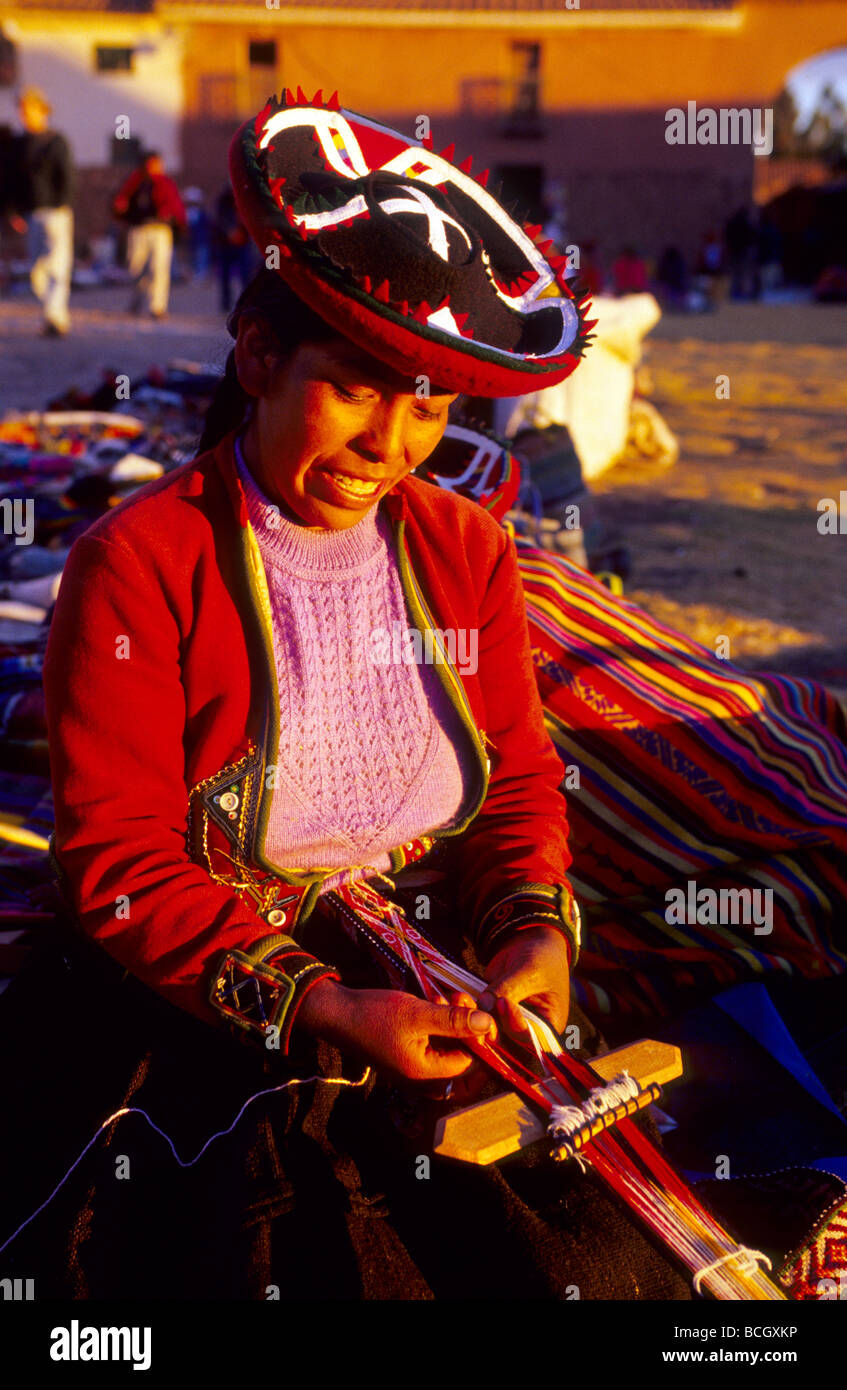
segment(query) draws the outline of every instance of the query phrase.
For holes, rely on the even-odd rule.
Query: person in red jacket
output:
[[[185,209],[175,184],[165,173],[162,158],[157,151],[148,151],[115,196],[112,206],[114,216],[128,224],[127,265],[135,287],[131,310],[140,313],[145,301],[152,318],[160,319],[166,317],[169,299],[174,232],[184,232],[187,226]]]
[[[586,1188],[572,1194],[572,1215],[545,1228],[522,1187],[489,1173],[469,1194],[462,1175],[440,1171],[441,1220],[419,1194],[411,1207],[384,1083],[437,1095],[472,1069],[465,1041],[525,1028],[518,1006],[531,1006],[561,1032],[569,1017],[569,970],[579,954],[579,914],[571,892],[561,765],[546,730],[533,670],[514,542],[477,504],[412,476],[437,446],[458,392],[516,395],[529,382],[559,380],[575,367],[586,324],[555,268],[480,186],[444,159],[346,111],[288,103],[269,106],[235,136],[230,166],[240,213],[270,265],[243,295],[229,324],[236,341],[197,456],[103,516],[71,549],[55,608],[44,672],[56,820],[53,855],[75,921],[133,978],[179,1008],[155,1017],[117,991],[136,1023],[124,1020],[116,1036],[143,1034],[148,1058],[129,1085],[180,1124],[187,1120],[174,1078],[190,1053],[195,1109],[247,1073],[225,1046],[233,1023],[283,1075],[307,1065],[336,1080],[298,1120],[295,1089],[284,1125],[254,1118],[249,1152],[230,1148],[226,1184],[232,1238],[190,1275],[155,1219],[121,1240],[136,1273],[159,1257],[159,1286],[261,1297],[467,1297],[460,1228],[431,1244],[448,1210],[459,1220],[474,1206],[477,1257],[497,1264],[499,1288],[533,1296],[685,1296],[685,1285],[625,1220],[620,1238],[632,1261],[598,1259],[596,1238],[584,1240]],[[375,888],[455,953],[469,950],[484,972],[485,991],[429,1002],[387,980],[339,930],[341,885]],[[131,1287],[121,1258],[100,1254],[89,1223],[76,1256],[90,1287]],[[620,1223],[609,1200],[591,1190],[597,1233]],[[379,1191],[392,1219],[375,1236],[373,1220],[331,1213],[371,1211]],[[380,1084],[347,1091],[360,1059],[376,1067]],[[167,1055],[169,1083],[156,1089],[156,1056]],[[116,992],[102,991],[97,1009],[114,1009]]]

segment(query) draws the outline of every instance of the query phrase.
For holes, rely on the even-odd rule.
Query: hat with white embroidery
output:
[[[429,139],[420,142],[340,107],[336,95],[324,102],[319,92],[310,103],[301,91],[272,100],[236,133],[230,149],[230,175],[239,213],[270,268],[277,270],[300,298],[338,331],[405,376],[426,376],[443,389],[491,397],[523,394],[560,382],[576,368],[592,324],[586,321],[587,301],[576,302],[565,281],[566,260],[535,240],[541,228],[518,224],[485,187],[487,174],[473,178],[469,159],[458,168],[452,161],[452,148],[436,154]]]
[[[515,503],[521,484],[521,467],[510,451],[509,444],[476,422],[470,421],[460,416],[449,422],[439,443],[418,471],[418,475],[443,489],[456,492],[475,501],[499,522]]]

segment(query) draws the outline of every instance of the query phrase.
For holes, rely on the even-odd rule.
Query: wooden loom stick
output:
[[[510,1091],[446,1115],[437,1120],[433,1151],[440,1155],[479,1165],[490,1164],[544,1137],[547,1132],[545,1123],[516,1092]],[[608,1082],[626,1070],[643,1090],[660,1086],[682,1074],[682,1060],[679,1048],[671,1044],[645,1039],[596,1058],[588,1065],[601,1081]]]

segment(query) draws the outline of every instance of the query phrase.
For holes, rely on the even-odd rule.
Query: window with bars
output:
[[[102,73],[133,72],[134,49],[130,47],[102,46],[95,46],[95,71]]]
[[[275,69],[277,62],[277,45],[275,40],[267,40],[258,41],[250,40],[248,48],[248,63],[251,68],[266,68]]]
[[[508,51],[508,76],[491,75],[468,78],[460,80],[460,106],[463,112],[489,119],[499,135],[510,137],[538,138],[544,134],[544,125],[541,94],[542,47],[540,43],[520,40],[510,43]]]
[[[536,42],[516,41],[511,44],[512,88],[511,115],[513,119],[532,121],[538,118],[540,106],[540,86],[541,44]]]

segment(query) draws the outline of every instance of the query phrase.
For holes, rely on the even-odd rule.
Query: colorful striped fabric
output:
[[[571,879],[583,912],[583,947],[576,986],[582,1004],[592,1015],[657,1017],[731,984],[781,971],[813,978],[847,971],[847,749],[844,711],[832,695],[811,681],[745,673],[624,601],[570,561],[517,541],[538,680],[550,732],[567,769],[565,783],[574,862]],[[738,922],[743,899],[715,899],[731,921],[712,921],[705,890],[748,889],[752,916]]]

